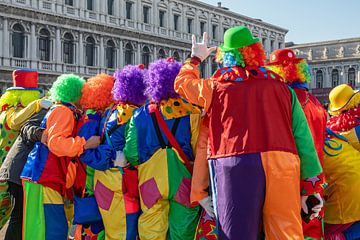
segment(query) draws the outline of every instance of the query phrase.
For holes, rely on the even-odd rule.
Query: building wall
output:
[[[201,25],[209,34],[210,38],[209,45],[219,45],[222,41],[223,32],[232,26],[239,25],[244,25],[250,28],[255,36],[261,38],[267,53],[284,46],[284,40],[287,30],[273,25],[232,12],[219,6],[214,6],[193,0],[114,0],[109,12],[108,1],[102,0],[93,0],[93,10],[88,10],[88,0],[74,0],[70,1],[60,0],[0,0],[0,88],[4,89],[10,85],[9,73],[16,68],[23,67],[37,69],[40,74],[40,85],[47,89],[58,75],[65,73],[74,73],[86,77],[102,72],[112,74],[116,68],[122,68],[125,64],[125,57],[126,48],[132,48],[131,56],[135,65],[142,62],[144,51],[144,47],[148,47],[150,62],[162,56],[158,51],[165,52],[165,57],[177,55],[181,61],[185,60],[190,53],[191,47],[191,34],[195,33],[199,41],[201,34]],[[12,37],[15,32],[16,24],[20,24],[23,29],[25,46],[23,58],[14,57]],[[64,64],[64,46],[65,36],[70,33],[73,38],[74,52],[74,64]],[[49,34],[49,61],[40,60],[40,36],[44,28]],[[94,40],[94,66],[86,66],[86,46],[89,36]],[[114,45],[114,68],[107,68],[107,44],[110,40]],[[215,67],[210,57],[202,68],[204,76],[210,76]],[[144,22],[144,6],[149,7],[149,16],[148,23]],[[175,31],[174,14],[179,16],[178,29]],[[130,19],[127,19],[127,3],[132,5],[130,13]],[[192,19],[192,31],[188,34],[188,19]],[[160,26],[160,11],[164,12],[163,27]],[[66,4],[73,1],[73,6]],[[215,33],[213,38],[213,28]]]

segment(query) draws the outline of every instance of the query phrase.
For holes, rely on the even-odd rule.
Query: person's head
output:
[[[82,78],[76,75],[72,74],[64,74],[59,76],[53,84],[49,91],[50,93],[50,99],[55,102],[61,102],[77,104],[81,96],[83,87],[85,82],[86,81]]]
[[[99,111],[103,111],[113,103],[114,103],[112,92],[113,87],[114,83],[114,77],[106,74],[99,74],[95,76],[88,79],[84,85],[82,90],[82,94],[80,100],[80,104],[83,109],[93,109]]]
[[[342,84],[332,89],[329,94],[329,108],[328,110],[330,115],[335,116],[340,115],[341,113],[357,107],[360,105],[360,92],[358,91],[353,90],[349,85],[345,84]]]
[[[158,103],[162,101],[162,100],[166,100],[170,98],[175,98],[179,96],[174,89],[174,83],[175,79],[179,72],[181,67],[181,63],[177,62],[172,58],[165,59],[161,59],[151,63],[147,72],[145,79],[146,88],[145,92],[149,97],[152,102]]]
[[[304,87],[308,88],[308,84],[311,80],[310,68],[306,60],[302,58],[297,58],[294,52],[290,49],[280,49],[275,51],[270,55],[270,59],[266,67],[272,71],[276,73],[282,77],[284,82],[291,85],[294,84],[300,84],[304,85]]]
[[[116,101],[135,105],[139,106],[145,103],[147,98],[144,92],[145,90],[144,75],[146,71],[143,65],[127,65],[122,70],[118,70],[114,73],[115,81],[113,91],[113,96]]]
[[[263,47],[258,38],[254,38],[251,33],[249,29],[244,26],[239,26],[228,29],[225,33],[224,36],[224,43],[218,49],[216,54],[215,61],[220,65],[224,67],[231,67],[235,66],[244,67],[256,67],[263,66],[266,58],[265,52]]]
[[[9,107],[17,106],[19,105],[25,107],[31,102],[39,98],[42,90],[38,86],[38,72],[28,69],[15,69],[12,74],[13,82],[13,87],[8,88],[5,93],[1,96],[0,101],[0,111]]]

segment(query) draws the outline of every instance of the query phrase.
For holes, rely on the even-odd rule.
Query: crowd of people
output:
[[[116,71],[114,75],[99,74],[86,80],[74,74],[65,74],[58,77],[45,97],[40,98],[42,90],[38,88],[38,72],[27,69],[18,69],[13,72],[13,85],[0,97],[0,229],[9,220],[5,240],[64,240],[68,239],[145,240],[177,239],[186,240],[227,240],[283,240],[292,239],[321,240],[360,240],[360,93],[345,84],[337,86],[330,92],[328,113],[313,95],[309,94],[310,71],[306,59],[298,58],[291,49],[280,49],[273,52],[267,60],[261,41],[253,36],[248,28],[239,26],[228,29],[224,35],[224,44],[217,47],[207,47],[207,32],[199,44],[193,35],[191,57],[182,64],[171,58],[156,60],[145,69],[144,65],[129,65]],[[218,69],[209,79],[200,79],[199,66],[215,50]]]

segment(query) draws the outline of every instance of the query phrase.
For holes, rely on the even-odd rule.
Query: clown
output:
[[[100,133],[104,145],[111,147],[116,154],[116,159],[115,157],[109,160],[116,160],[112,163],[112,167],[105,168],[104,171],[95,170],[94,177],[94,192],[104,224],[106,239],[111,240],[125,239],[128,240],[135,240],[137,236],[139,209],[138,183],[137,176],[137,169],[128,165],[123,156],[123,150],[125,143],[125,130],[128,126],[128,123],[134,111],[139,107],[144,104],[147,98],[144,94],[145,86],[143,80],[145,70],[143,65],[136,66],[128,65],[121,70],[117,70],[114,75],[115,81],[113,91],[113,97],[118,103],[106,111],[100,125]]]
[[[138,166],[140,199],[142,213],[139,219],[139,238],[146,240],[179,239],[186,240],[194,239],[199,213],[199,208],[190,206],[191,165],[189,161],[193,161],[195,154],[195,147],[198,135],[200,116],[200,109],[182,100],[174,91],[173,85],[175,78],[181,67],[180,63],[176,62],[171,58],[157,61],[151,64],[145,78],[146,92],[150,98],[151,102],[136,110],[130,122],[126,137],[126,143],[124,151],[127,160],[134,166]]]
[[[360,132],[360,95],[358,91],[354,91],[350,86],[343,84],[334,88],[329,95],[330,104],[329,108],[329,112],[332,117],[327,122],[327,129],[328,137],[325,142],[324,154],[324,172],[329,185],[325,190],[325,238],[331,240],[344,239],[348,240],[360,238],[360,194],[359,190],[360,182],[360,150],[359,146]]]
[[[300,188],[300,179],[315,177],[322,171],[307,122],[301,107],[294,92],[285,85],[277,74],[264,68],[265,52],[258,39],[253,37],[249,29],[242,26],[231,28],[225,32],[224,43],[218,50],[216,58],[218,63],[222,65],[209,80],[200,79],[198,65],[207,58],[214,48],[207,48],[207,36],[206,32],[202,43],[196,43],[196,39],[193,35],[192,57],[183,66],[175,82],[175,90],[181,95],[193,103],[203,107],[209,116],[210,159],[209,164],[215,214],[218,223],[219,239],[241,239],[254,240],[258,239],[260,226],[262,221],[267,239],[304,239],[302,230],[300,213],[301,203],[299,196]]]
[[[289,49],[275,50],[270,56],[270,61],[267,65],[267,68],[280,75],[287,84],[293,88],[303,109],[309,125],[312,135],[317,153],[321,163],[323,166],[323,151],[326,127],[327,115],[325,110],[316,98],[309,93],[308,86],[311,78],[308,64],[305,59],[297,58],[294,52]],[[304,196],[302,201],[303,207],[307,212],[302,211],[302,222],[305,239],[323,239],[324,235],[323,230],[323,226],[324,210],[322,209],[317,218],[313,217],[318,213],[312,213],[311,207],[312,209],[316,204],[318,208],[322,208],[322,203],[323,191],[325,184],[324,174],[322,173],[310,181],[306,180],[301,180],[301,195]],[[308,204],[311,209],[306,209]],[[310,199],[305,196],[311,196]]]
[[[37,142],[30,154],[22,172],[21,176],[24,181],[24,209],[23,240],[34,239],[40,240],[49,239],[54,239],[63,240],[67,239],[68,227],[68,221],[66,218],[64,207],[64,199],[72,199],[72,189],[75,178],[75,169],[76,167],[75,158],[81,155],[84,150],[97,147],[99,143],[99,137],[93,137],[86,141],[83,137],[76,136],[76,125],[81,113],[76,106],[81,96],[81,92],[85,81],[78,76],[69,74],[59,76],[50,89],[51,99],[56,103],[49,111],[43,120],[41,124],[48,136],[47,145]]]

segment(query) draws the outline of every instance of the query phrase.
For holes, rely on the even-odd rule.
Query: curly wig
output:
[[[310,68],[305,59],[304,59],[297,63],[291,62],[286,63],[288,64],[269,65],[266,67],[276,73],[282,77],[286,83],[298,82],[303,83],[309,83],[311,80]]]
[[[166,100],[170,98],[174,98],[179,96],[174,89],[174,83],[175,79],[179,72],[181,67],[181,63],[176,61],[171,58],[166,59],[161,59],[154,62],[150,64],[149,69],[146,75],[145,80],[146,88],[145,92],[149,97],[154,102],[158,103],[163,100]]]
[[[136,105],[140,106],[140,105],[144,104],[147,98],[144,92],[145,88],[144,77],[145,71],[142,66],[128,65],[121,70],[117,70],[114,74],[115,80],[113,91],[114,100],[122,102]]]
[[[106,108],[114,102],[112,94],[112,90],[114,83],[114,79],[112,76],[105,74],[100,74],[88,79],[84,86],[82,90],[82,95],[80,99],[80,104],[83,109],[105,110]]]
[[[256,67],[263,66],[265,63],[266,55],[263,46],[259,41],[248,46],[243,47],[238,49],[233,49],[225,52],[218,48],[215,58],[215,61],[225,67],[239,66],[242,67]]]
[[[31,102],[40,98],[40,92],[36,90],[8,90],[1,96],[0,101],[0,112],[3,107],[11,107],[16,106],[20,104],[25,107],[26,106]]]
[[[63,74],[62,76],[61,74],[53,84],[49,92],[50,92],[50,97],[53,101],[58,102],[76,103],[80,98],[81,96],[82,89],[84,85],[85,81],[84,79],[76,75],[70,74]]]

